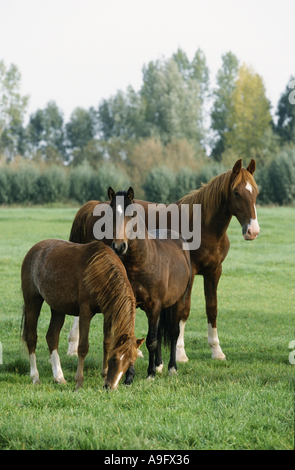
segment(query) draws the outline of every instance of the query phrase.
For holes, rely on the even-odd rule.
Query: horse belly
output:
[[[78,300],[79,290],[77,282],[75,278],[75,273],[66,267],[54,266],[55,263],[49,262],[44,265],[38,281],[38,285],[39,291],[47,304],[53,309],[62,314],[75,315],[75,316],[79,314],[79,307]]]
[[[53,309],[62,314],[73,315],[78,316],[79,312],[78,296],[70,289],[69,290],[66,282],[59,282],[47,280],[47,282],[41,286],[40,292],[46,303]]]

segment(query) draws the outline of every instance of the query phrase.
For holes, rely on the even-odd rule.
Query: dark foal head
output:
[[[136,360],[138,355],[138,349],[144,341],[144,339],[136,339],[134,336],[130,338],[127,334],[124,334],[115,346],[113,350],[110,354],[108,362],[108,369],[104,387],[110,390],[116,390],[121,379],[128,369],[134,366]]]
[[[258,188],[253,176],[256,167],[255,160],[252,159],[247,169],[242,169],[242,160],[238,160],[233,167],[231,177],[231,185],[228,203],[228,207],[231,213],[236,216],[242,227],[242,230],[245,240],[253,240],[258,236],[260,229],[257,218],[256,205],[256,200],[258,193]]]
[[[110,206],[113,212],[113,241],[111,246],[112,248],[118,256],[124,255],[127,251],[128,247],[128,234],[125,229],[127,224],[135,215],[132,205],[134,202],[134,192],[131,186],[126,193],[126,191],[120,191],[116,193],[110,186],[108,190],[108,195],[110,202]],[[126,209],[129,205],[131,210]]]

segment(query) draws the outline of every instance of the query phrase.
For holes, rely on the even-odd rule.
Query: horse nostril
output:
[[[111,390],[110,385],[109,387],[108,383],[105,383],[103,387],[104,390],[109,391]]]
[[[124,253],[126,250],[126,244],[124,241],[121,246],[121,253]]]

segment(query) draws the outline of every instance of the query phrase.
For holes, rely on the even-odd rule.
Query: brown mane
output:
[[[191,217],[193,204],[201,204],[202,208],[202,221],[206,225],[208,225],[216,213],[223,199],[227,200],[230,190],[232,191],[242,182],[246,184],[248,182],[258,191],[257,185],[253,177],[246,169],[242,168],[236,178],[232,182],[232,169],[214,178],[208,184],[203,184],[200,189],[191,191],[190,193],[179,200],[177,204],[189,204],[190,208],[190,215]]]
[[[87,288],[90,293],[96,295],[96,300],[101,309],[104,313],[105,321],[112,321],[112,329],[114,334],[113,341],[113,347],[110,349],[116,348],[116,352],[121,352],[121,354],[130,347],[130,342],[134,336],[135,316],[135,298],[124,267],[123,265],[118,265],[118,261],[121,263],[119,259],[115,261],[114,256],[110,248],[104,245],[100,245],[98,250],[92,258],[84,273],[84,280]],[[122,346],[118,340],[123,334],[127,334],[129,338]],[[130,311],[132,313],[130,319]]]

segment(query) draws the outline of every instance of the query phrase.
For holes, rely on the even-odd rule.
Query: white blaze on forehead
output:
[[[250,183],[248,182],[247,181],[246,188],[251,194],[253,189]]]
[[[122,215],[123,213],[123,209],[121,205],[118,205],[117,208],[117,212]]]

